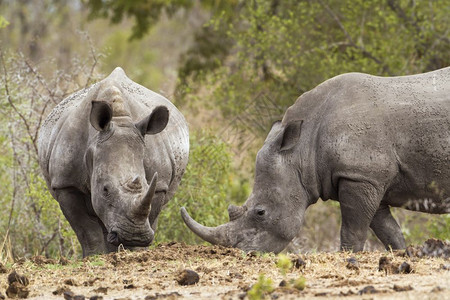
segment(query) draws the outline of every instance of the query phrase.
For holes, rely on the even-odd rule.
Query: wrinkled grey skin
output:
[[[340,202],[342,218],[341,237],[341,250],[362,251],[370,227],[384,245],[396,249],[405,247],[405,241],[400,228],[390,212],[390,207],[403,207],[407,209],[436,214],[450,213],[450,67],[436,71],[412,76],[383,78],[359,73],[344,74],[326,81],[297,99],[296,103],[287,110],[282,121],[274,124],[256,159],[256,170],[253,192],[242,207],[229,206],[230,222],[215,228],[205,227],[194,221],[182,207],[181,214],[188,227],[208,242],[250,250],[281,252],[298,233],[308,206],[317,202],[318,198],[335,199]]]
[[[83,249],[83,256],[114,251],[120,243],[127,248],[145,247],[149,245],[153,239],[159,213],[173,195],[181,179],[188,160],[189,144],[188,129],[184,118],[174,105],[163,97],[137,84],[128,78],[121,68],[116,68],[107,78],[86,89],[81,90],[68,97],[55,107],[44,123],[39,134],[38,148],[40,165],[48,186],[52,195],[59,203],[63,213],[74,230]]]

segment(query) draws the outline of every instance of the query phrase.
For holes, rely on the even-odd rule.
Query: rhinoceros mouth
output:
[[[117,247],[121,244],[126,247],[146,247],[150,245],[153,240],[154,235],[151,231],[135,233],[130,233],[124,234],[124,232],[119,230],[111,230],[107,236],[107,242]]]

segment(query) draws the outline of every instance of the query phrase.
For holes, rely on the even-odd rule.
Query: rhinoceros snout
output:
[[[154,235],[152,231],[145,232],[141,233],[137,233],[130,235],[123,235],[117,231],[113,230],[108,233],[107,238],[107,242],[117,247],[121,244],[126,247],[146,247],[150,245],[153,240]]]

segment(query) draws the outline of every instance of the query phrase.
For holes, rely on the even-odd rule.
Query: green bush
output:
[[[156,244],[175,240],[190,243],[198,243],[202,241],[186,227],[180,215],[180,207],[184,206],[195,220],[206,226],[216,226],[228,221],[227,208],[232,201],[232,197],[239,197],[241,201],[245,200],[246,184],[234,178],[233,173],[231,152],[229,146],[219,138],[208,131],[201,130],[190,134],[190,153],[189,162],[181,183],[174,197],[160,215],[155,238]]]
[[[75,234],[67,220],[64,216],[57,201],[50,194],[44,179],[37,173],[30,173],[30,185],[26,195],[29,200],[33,205],[36,212],[36,217],[35,222],[42,225],[39,234],[40,238],[36,241],[42,249],[43,248],[47,257],[57,257],[61,255],[66,256],[81,255],[81,249]]]
[[[450,215],[436,215],[410,211],[399,208],[395,208],[391,210],[398,221],[404,234],[407,245],[413,244],[414,245],[420,245],[429,238],[433,238],[450,241]]]
[[[83,87],[89,80],[96,79],[87,65],[80,66],[74,61],[72,73],[81,75],[80,77],[69,79],[63,76],[61,72],[55,71],[53,76],[44,77],[40,74],[39,69],[34,67],[20,55],[0,51],[0,69],[2,75],[0,79],[0,139],[0,205],[4,208],[0,220],[0,238],[3,245],[0,249],[0,258],[4,261],[35,255],[44,255],[48,257],[69,256],[77,256],[81,253],[80,247],[70,226],[62,214],[58,204],[50,194],[41,174],[38,164],[37,145],[37,136],[43,121],[52,107],[70,93],[81,88],[77,82],[80,78],[87,79],[82,82]]]

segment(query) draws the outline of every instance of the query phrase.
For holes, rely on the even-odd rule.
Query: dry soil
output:
[[[274,290],[266,295],[266,299],[335,299],[450,299],[450,264],[448,246],[446,250],[426,250],[424,246],[410,248],[406,251],[345,253],[345,252],[326,253],[292,254],[286,255],[294,264],[284,276],[276,264],[279,257],[272,254],[246,253],[239,250],[216,246],[188,245],[177,243],[161,244],[150,250],[135,252],[124,251],[78,260],[64,260],[56,261],[39,256],[19,261],[12,265],[0,269],[0,297],[26,297],[30,299],[99,299],[248,299],[247,291],[258,281],[260,273],[272,280]],[[304,290],[278,285],[283,281],[288,282],[301,277],[306,278],[306,286]]]

